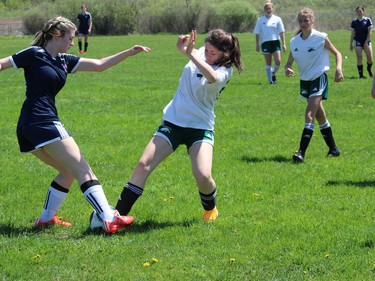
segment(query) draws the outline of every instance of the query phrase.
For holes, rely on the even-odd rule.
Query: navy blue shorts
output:
[[[67,138],[71,136],[68,132],[64,127],[62,123],[58,121],[51,121],[49,122],[39,123],[31,125],[17,127],[17,135],[20,151],[24,153],[33,151],[38,149],[48,144]]]
[[[175,151],[180,144],[185,144],[188,149],[194,144],[200,142],[205,142],[210,143],[213,147],[214,143],[214,132],[209,130],[198,129],[190,128],[186,128],[175,125],[167,121],[163,121],[163,122],[158,128],[154,135],[161,137],[167,141]]]
[[[354,46],[357,47],[361,47],[363,48],[365,44],[365,41],[360,41],[354,40]],[[368,45],[371,46],[371,41],[368,41]]]

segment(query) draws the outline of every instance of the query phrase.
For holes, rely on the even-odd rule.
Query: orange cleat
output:
[[[67,227],[71,227],[72,225],[71,223],[64,221],[63,221],[58,218],[57,214],[55,214],[55,216],[50,220],[46,222],[44,222],[40,221],[40,218],[37,218],[35,222],[35,227],[41,228],[44,227],[51,225],[62,225]]]
[[[134,221],[134,217],[132,216],[115,216],[113,221],[103,220],[103,229],[104,229],[106,233],[114,233],[123,228],[126,227],[130,226],[133,222]]]

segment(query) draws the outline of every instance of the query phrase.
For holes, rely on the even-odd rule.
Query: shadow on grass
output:
[[[269,157],[261,157],[263,158],[255,157],[243,156],[239,159],[242,161],[248,163],[255,163],[268,162],[287,163],[292,163],[291,159],[280,155],[275,155],[277,156]]]
[[[360,188],[372,187],[375,188],[375,182],[374,180],[356,181],[347,181],[344,180],[340,181],[329,181],[325,184],[328,186],[334,186],[341,185],[354,186]]]
[[[131,227],[126,228],[122,230],[115,234],[119,235],[127,233],[132,233],[136,234],[145,233],[156,230],[172,227],[183,227],[187,228],[191,226],[199,221],[198,219],[192,219],[190,220],[184,220],[179,222],[175,222],[171,221],[163,222],[152,220],[147,220],[139,223],[135,223],[130,226]],[[92,230],[89,228],[82,234],[85,235],[102,235],[104,231],[100,230],[96,231],[97,230]]]
[[[33,226],[29,227],[15,226],[13,223],[9,222],[7,223],[1,223],[0,226],[0,236],[9,237],[10,237],[28,236],[33,235],[41,231],[41,229],[38,229]]]
[[[199,221],[198,219],[193,219],[189,220],[185,220],[177,222],[170,221],[164,222],[149,220],[134,224],[128,228],[125,229],[125,231],[121,230],[117,233],[119,235],[127,233],[146,233],[155,230],[172,227],[183,227],[187,228],[191,226]],[[52,225],[44,228],[35,228],[34,226],[24,227],[20,226],[16,226],[11,222],[0,224],[0,236],[12,238],[12,237],[29,236],[36,235],[46,229],[56,227]],[[94,231],[89,228],[82,233],[84,236],[89,235],[101,235],[105,234],[102,230],[98,231]]]

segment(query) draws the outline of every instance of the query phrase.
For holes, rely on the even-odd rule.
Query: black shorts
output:
[[[158,128],[154,135],[161,137],[167,141],[175,151],[180,144],[185,144],[188,149],[194,144],[200,142],[205,142],[210,143],[213,147],[214,143],[214,132],[210,130],[197,129],[191,128],[186,128],[175,125],[167,121],[163,121],[161,125]]]
[[[328,78],[326,73],[323,73],[321,76],[316,79],[312,81],[308,81],[300,80],[300,96],[303,98],[308,100],[311,97],[318,96],[322,96],[322,100],[324,100],[328,99]]]
[[[262,55],[263,54],[273,54],[275,52],[281,51],[281,47],[280,40],[276,40],[272,41],[267,41],[261,44]]]
[[[62,123],[58,121],[51,121],[49,122],[39,123],[31,125],[17,127],[17,136],[20,149],[21,152],[30,152],[38,149],[48,144],[67,138],[71,136],[68,132],[64,127]]]

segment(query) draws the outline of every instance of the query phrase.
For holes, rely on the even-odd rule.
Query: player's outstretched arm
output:
[[[0,71],[3,71],[4,70],[12,67],[12,65],[10,61],[9,57],[4,58],[0,59]]]
[[[148,47],[137,45],[136,45],[131,48],[118,53],[101,59],[97,59],[81,58],[81,62],[77,69],[77,71],[91,71],[100,72],[112,67],[117,64],[121,62],[127,58],[138,54],[142,52],[146,52],[147,53],[151,51],[152,50]]]

